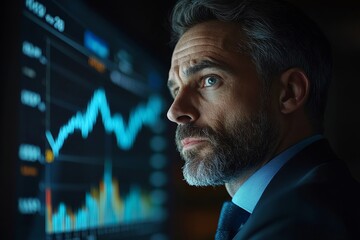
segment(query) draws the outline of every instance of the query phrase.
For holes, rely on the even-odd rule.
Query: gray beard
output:
[[[185,179],[189,185],[198,186],[215,186],[222,185],[260,167],[266,159],[266,157],[273,149],[276,143],[277,129],[276,125],[272,123],[264,111],[260,111],[257,115],[249,119],[244,120],[240,120],[230,129],[214,130],[207,127],[201,128],[191,125],[179,125],[176,131],[176,142],[178,150],[185,163],[183,167],[183,174]],[[180,141],[185,137],[191,136],[204,137],[208,139],[205,154],[201,154],[198,148],[182,151],[182,146]]]

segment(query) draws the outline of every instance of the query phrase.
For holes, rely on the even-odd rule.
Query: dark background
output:
[[[318,23],[330,40],[334,50],[334,79],[329,92],[329,101],[325,118],[325,133],[337,154],[344,159],[355,177],[360,181],[360,155],[359,151],[360,139],[360,120],[359,111],[360,98],[360,1],[356,0],[313,1],[307,0],[290,0],[307,13]],[[108,22],[133,39],[135,43],[147,50],[168,69],[171,57],[170,34],[168,19],[174,0],[159,0],[155,1],[139,0],[122,1],[114,0],[87,0],[88,5]],[[223,187],[212,188],[214,187],[198,188],[188,186],[182,179],[181,167],[182,163],[174,147],[174,150],[169,158],[172,162],[173,200],[172,229],[174,233],[174,239],[213,239],[220,207],[223,200],[229,198]],[[12,93],[16,92],[17,82],[13,81],[18,75],[15,71],[15,58],[16,52],[13,48],[17,44],[14,36],[18,34],[16,26],[20,3],[13,1],[12,5],[7,5],[1,18],[2,42],[1,79],[4,83],[1,88],[1,185],[7,182],[12,176],[9,169],[13,168],[13,163],[7,161],[11,153],[16,150],[10,143],[15,137],[9,124],[16,122],[14,110],[9,108],[8,102],[19,100]],[[173,131],[169,134],[169,144],[173,143]],[[4,188],[4,193],[11,192],[11,186],[7,183],[8,189]],[[6,216],[5,220],[11,222],[11,216]],[[172,130],[176,127],[171,125]],[[11,201],[10,197],[5,199]]]

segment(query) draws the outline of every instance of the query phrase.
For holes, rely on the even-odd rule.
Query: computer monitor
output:
[[[12,79],[17,82],[19,102],[17,109],[16,121],[17,125],[15,171],[15,237],[22,240],[79,239],[141,239],[162,240],[169,239],[169,183],[166,134],[167,126],[164,116],[166,101],[163,96],[165,71],[160,63],[140,46],[134,44],[130,37],[103,19],[81,1],[47,0],[22,0],[20,23],[19,79]]]

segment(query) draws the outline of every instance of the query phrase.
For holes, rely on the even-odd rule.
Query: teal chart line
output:
[[[77,130],[81,132],[83,138],[87,138],[90,132],[92,131],[97,119],[100,113],[106,133],[114,133],[116,137],[118,147],[124,150],[129,150],[132,146],[138,133],[144,125],[151,126],[157,122],[163,107],[162,99],[158,96],[151,96],[146,104],[140,104],[130,112],[130,113],[127,125],[121,114],[115,113],[112,117],[104,89],[97,89],[88,104],[86,111],[83,113],[79,111],[74,116],[70,118],[68,122],[62,126],[59,130],[58,136],[55,139],[50,131],[46,131],[46,137],[49,143],[55,157],[59,155],[59,153],[67,138]]]

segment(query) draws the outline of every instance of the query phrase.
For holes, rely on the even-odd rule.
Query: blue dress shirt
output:
[[[243,183],[234,195],[232,199],[232,202],[244,209],[250,213],[252,213],[256,205],[264,191],[267,186],[273,177],[286,162],[294,156],[294,155],[313,142],[323,138],[323,136],[319,134],[307,138],[294,145],[282,152],[259,169],[249,178]]]

